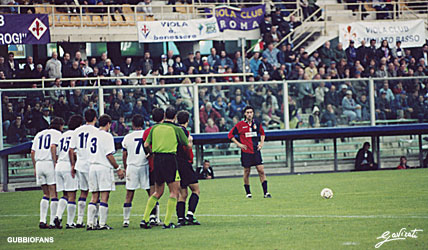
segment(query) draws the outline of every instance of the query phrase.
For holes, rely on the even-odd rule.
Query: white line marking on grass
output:
[[[353,245],[359,245],[359,243],[357,242],[344,242],[342,245],[348,246]]]
[[[296,215],[291,214],[289,215],[256,215],[234,214],[229,215],[215,214],[197,214],[198,217],[259,217],[282,218],[334,218],[357,219],[428,219],[428,214],[427,216],[421,215]],[[38,214],[0,214],[0,217],[34,217],[39,216]],[[109,216],[119,217],[123,217],[123,214],[109,214]],[[142,217],[142,214],[133,214],[130,216]],[[165,216],[165,213],[160,215]]]

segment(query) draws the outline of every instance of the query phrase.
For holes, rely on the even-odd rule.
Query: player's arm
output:
[[[117,163],[113,155],[113,153],[112,155],[111,153],[107,155],[107,158],[112,166],[113,166],[113,168],[117,170],[117,173],[120,179],[123,179],[124,178],[124,174],[122,169],[120,169],[120,167]]]
[[[70,162],[71,166],[71,172],[73,179],[75,176],[75,167],[76,159],[76,155],[73,148],[70,148],[68,153],[69,155]]]
[[[243,150],[246,150],[247,148],[247,146],[246,145],[241,143],[234,137],[230,140],[237,145],[237,146]]]
[[[31,157],[34,169],[34,174],[36,177],[36,164],[35,155],[35,151],[33,150],[31,150]]]
[[[52,159],[55,166],[57,162],[57,145],[53,144],[52,144],[50,148]]]
[[[243,150],[247,149],[246,145],[243,144],[238,141],[235,136],[239,135],[238,128],[237,130],[236,124],[228,134],[228,138],[240,148]]]
[[[257,147],[257,149],[259,152],[262,148],[264,144],[265,139],[265,135],[261,135],[260,137],[260,141]]]
[[[122,159],[125,172],[127,169],[127,158],[128,156],[126,148],[123,148]]]

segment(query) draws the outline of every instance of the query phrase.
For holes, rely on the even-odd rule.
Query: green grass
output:
[[[372,249],[379,240],[375,239],[385,231],[398,232],[402,227],[412,230],[416,228],[425,230],[417,234],[418,238],[385,243],[380,249],[428,249],[428,168],[416,170],[340,173],[305,175],[281,176],[272,176],[268,178],[272,199],[262,199],[262,190],[257,178],[251,178],[253,199],[245,199],[241,178],[208,180],[200,183],[202,193],[197,211],[197,218],[203,225],[185,227],[172,230],[164,230],[157,228],[142,230],[139,225],[147,198],[145,191],[137,192],[133,207],[130,228],[122,228],[122,209],[125,193],[124,186],[117,186],[117,190],[111,196],[108,224],[116,229],[109,231],[94,231],[88,232],[82,229],[68,230],[38,230],[40,191],[32,191],[0,194],[0,249],[177,249]],[[6,238],[12,236],[53,236],[55,242],[51,244],[8,244]],[[322,199],[319,194],[323,187],[330,187],[334,192],[334,197],[329,200]],[[161,200],[161,211],[165,214],[166,200],[165,196]]]

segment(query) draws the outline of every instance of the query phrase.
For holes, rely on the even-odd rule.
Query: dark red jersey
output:
[[[191,163],[192,165],[194,156],[192,148],[182,145],[179,144],[178,147],[177,153],[177,157],[179,157],[185,159],[190,163]],[[190,136],[190,132],[184,127],[180,125],[177,124],[183,131],[185,133],[186,137],[188,137]]]
[[[242,150],[242,152],[246,153],[250,153],[252,154],[256,152],[260,140],[260,136],[264,136],[265,134],[264,130],[259,122],[253,120],[252,124],[245,121],[241,121],[236,124],[231,130],[228,135],[228,138],[231,139],[235,137],[239,142],[247,146],[247,150]]]
[[[149,171],[152,172],[154,167],[154,162],[153,155],[150,155],[149,159],[148,157],[149,167]],[[145,142],[149,134],[151,129],[153,128],[151,127],[147,129],[146,129],[143,134],[143,141]]]

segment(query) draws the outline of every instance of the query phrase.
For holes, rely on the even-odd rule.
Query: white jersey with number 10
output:
[[[50,149],[51,145],[58,145],[60,137],[61,137],[61,132],[55,129],[46,129],[36,134],[33,141],[32,147],[31,149],[36,152],[35,153],[35,160],[38,161],[52,161],[52,157]]]

